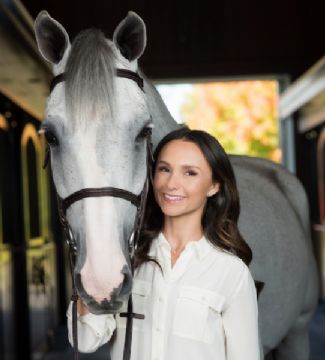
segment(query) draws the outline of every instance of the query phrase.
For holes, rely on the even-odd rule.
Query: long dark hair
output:
[[[166,144],[173,140],[181,140],[191,142],[197,145],[200,149],[211,168],[213,181],[220,184],[219,192],[208,198],[202,219],[202,226],[204,234],[208,241],[213,245],[236,255],[244,261],[246,265],[249,265],[252,259],[252,251],[241,235],[238,228],[237,224],[240,212],[240,206],[239,197],[234,172],[229,159],[223,148],[215,138],[206,132],[197,130],[191,130],[185,126],[166,135],[159,143],[154,153],[154,158],[153,171],[155,171],[156,165],[160,152]],[[156,261],[148,256],[148,253],[152,242],[158,235],[162,231],[164,223],[164,216],[154,197],[152,186],[149,191],[144,222],[136,252],[135,265],[137,267],[148,261]]]

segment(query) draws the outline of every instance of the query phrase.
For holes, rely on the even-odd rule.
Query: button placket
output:
[[[158,282],[157,287],[158,291],[156,299],[154,303],[153,316],[152,339],[152,351],[153,359],[158,359],[160,360],[164,358],[165,325],[167,309],[166,310],[167,302],[163,300],[166,298],[166,294],[168,291],[168,287],[163,278],[161,276]]]

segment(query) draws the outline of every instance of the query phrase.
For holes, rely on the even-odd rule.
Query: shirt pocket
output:
[[[134,279],[133,282],[132,293],[133,309],[133,313],[144,315],[146,317],[146,313],[148,310],[148,298],[151,291],[151,283],[147,281],[138,279]],[[133,318],[133,330],[142,330],[143,328],[144,319]],[[120,317],[119,313],[116,318],[117,328],[126,328],[126,324],[127,318],[125,317]],[[127,301],[123,306],[122,312],[127,312]]]
[[[189,286],[180,287],[179,295],[176,302],[175,314],[173,324],[173,334],[181,337],[204,342],[207,343],[211,343],[214,338],[214,332],[216,328],[213,323],[216,320],[220,319],[220,315],[224,302],[224,298],[213,291],[201,288]]]

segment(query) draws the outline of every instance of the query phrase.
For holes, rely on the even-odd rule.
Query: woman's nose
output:
[[[167,188],[170,190],[178,189],[179,187],[179,178],[176,173],[171,173],[168,179],[167,184]]]

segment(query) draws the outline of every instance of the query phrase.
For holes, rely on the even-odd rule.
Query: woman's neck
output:
[[[188,216],[186,218],[180,217],[171,217],[165,216],[164,223],[163,232],[173,251],[174,250],[183,250],[189,241],[193,241],[200,240],[203,235],[203,231],[200,218]]]

